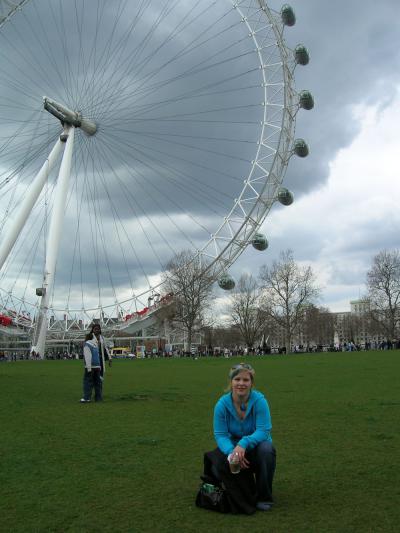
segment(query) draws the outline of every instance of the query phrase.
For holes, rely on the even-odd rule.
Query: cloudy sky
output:
[[[274,209],[263,225],[263,231],[269,236],[270,248],[259,257],[247,250],[235,267],[237,275],[242,271],[257,272],[258,266],[278,257],[281,250],[291,248],[297,261],[313,267],[323,288],[321,303],[333,311],[350,310],[349,301],[360,297],[365,289],[365,278],[373,256],[381,250],[400,248],[400,209],[399,151],[400,147],[400,57],[398,28],[391,22],[399,8],[397,0],[384,0],[380,2],[358,0],[329,2],[324,0],[293,0],[291,4],[295,10],[297,19],[296,26],[285,30],[286,41],[292,46],[304,41],[310,52],[310,65],[296,70],[296,84],[299,89],[310,89],[314,95],[315,107],[313,111],[299,113],[297,123],[297,135],[307,140],[310,146],[310,156],[306,159],[292,159],[284,182],[295,193],[295,202],[290,207]]]
[[[199,248],[214,233],[241,191],[257,144],[262,113],[259,69],[251,38],[228,0],[164,0],[69,2],[33,0],[0,29],[0,95],[0,138],[1,228],[6,234],[21,201],[59,133],[61,124],[42,108],[43,94],[95,119],[100,131],[91,139],[78,132],[57,268],[54,306],[79,309],[127,299],[156,285],[161,271],[173,254],[185,248]],[[400,51],[397,25],[392,23],[398,11],[397,0],[353,0],[292,0],[298,23],[283,33],[290,49],[302,42],[310,49],[310,65],[296,68],[296,89],[309,89],[315,97],[315,110],[297,113],[296,136],[306,139],[311,151],[307,159],[292,158],[283,184],[294,192],[295,202],[289,208],[275,204],[261,228],[271,244],[265,253],[249,247],[230,269],[235,278],[245,271],[257,276],[261,265],[271,263],[284,250],[291,248],[297,261],[312,266],[323,289],[320,303],[334,311],[349,310],[349,301],[363,294],[365,275],[376,252],[400,247],[398,233],[400,187],[395,163],[400,113]],[[0,286],[31,301],[34,290],[41,282],[56,175],[55,170],[46,184],[29,221],[2,272]],[[272,0],[268,5],[278,12],[281,4]],[[148,300],[144,295],[138,307]]]

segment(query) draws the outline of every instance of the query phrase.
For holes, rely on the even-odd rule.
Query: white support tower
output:
[[[48,326],[48,310],[54,282],[59,246],[67,200],[73,153],[75,129],[80,127],[86,135],[91,136],[97,132],[97,126],[93,121],[85,119],[79,112],[75,112],[44,96],[43,102],[44,109],[60,120],[64,130],[60,136],[40,170],[33,181],[5,238],[0,245],[0,270],[4,264],[27,221],[32,210],[36,203],[57,160],[64,149],[55,191],[54,200],[47,241],[45,264],[42,287],[36,289],[37,295],[41,297],[40,305],[36,323],[31,351],[35,351],[44,359],[46,337]]]
[[[59,244],[64,216],[68,191],[68,187],[71,168],[74,138],[75,129],[73,125],[65,128],[66,142],[56,187],[54,207],[52,213],[49,230],[45,268],[42,287],[40,292],[41,300],[35,331],[34,339],[32,349],[43,358],[44,356],[46,335],[47,331],[47,313],[49,305],[50,297],[53,287]]]

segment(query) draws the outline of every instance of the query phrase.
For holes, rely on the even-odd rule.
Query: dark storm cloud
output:
[[[298,89],[309,88],[314,94],[316,106],[310,113],[300,110],[298,114],[297,135],[303,137],[310,143],[311,156],[307,159],[290,163],[286,182],[295,192],[308,191],[326,179],[329,163],[339,149],[349,144],[358,130],[358,124],[350,116],[350,107],[361,102],[386,104],[399,80],[400,62],[399,47],[394,45],[398,39],[396,27],[387,23],[394,15],[398,6],[395,0],[380,1],[379,9],[374,1],[330,2],[315,0],[304,1],[292,0],[297,16],[297,26],[285,29],[285,36],[290,47],[303,41],[310,49],[311,61],[309,66],[296,68],[296,85]],[[135,140],[118,125],[117,139],[127,152],[134,146],[134,159],[139,167],[147,165],[147,173],[157,174],[163,160],[168,167],[168,152],[174,151],[174,136],[185,135],[185,131],[170,132],[161,122],[156,133],[150,124],[142,123],[143,116],[153,120],[161,116],[154,104],[163,97],[167,100],[174,85],[168,84],[162,92],[156,91],[147,98],[140,93],[143,110],[136,118],[136,127],[129,121],[128,127],[138,132]],[[50,53],[42,48],[48,43],[55,43],[66,37],[60,35],[62,29],[57,21],[58,8],[48,9],[38,18],[36,8],[29,6],[28,16],[20,17],[21,23],[18,29],[20,35],[29,35],[33,28],[27,23],[30,15],[35,17],[35,30],[45,29],[45,37],[39,41],[32,39],[24,49],[27,55],[19,68],[27,68],[26,79],[33,78],[33,62],[31,66],[28,58],[47,53],[49,69],[53,66],[56,74],[47,90],[53,98],[61,98],[62,92],[60,84],[66,77],[57,72],[55,65],[65,60],[62,56],[62,47],[53,46]],[[199,146],[188,139],[177,155],[181,157],[192,155],[200,148],[204,149],[205,167],[216,168],[221,172],[217,181],[223,182],[223,171],[241,178],[247,164],[237,161],[230,168],[227,160],[212,154],[212,135],[209,125],[207,131],[210,140]],[[206,86],[213,78],[213,70],[206,71],[181,81],[179,91],[185,94],[200,83]],[[113,21],[111,15],[113,7],[110,3],[101,15],[101,29],[104,40],[111,34]],[[134,72],[130,72],[126,53],[114,54],[125,67],[126,78],[120,87],[126,91],[132,87]],[[79,59],[78,38],[74,35],[69,46],[71,69],[79,73]],[[92,43],[96,16],[96,2],[90,12],[86,6],[83,24],[88,24],[88,40]],[[229,155],[241,152],[244,160],[250,160],[252,153],[244,144],[226,145]],[[153,23],[159,10],[153,8],[164,3],[153,2],[151,8],[142,10],[143,19]],[[175,180],[184,179],[185,172],[195,180],[199,171],[183,164],[181,177],[175,176]],[[5,36],[2,47],[4,57],[13,57],[13,45]],[[191,208],[198,209],[199,203],[185,195],[177,198]],[[10,84],[2,83],[2,92],[5,97],[12,99],[13,88]],[[45,87],[34,85],[30,92],[36,93],[39,107]],[[120,17],[121,32],[129,30],[127,12]],[[139,24],[134,26],[137,42],[147,35]],[[164,53],[172,55],[172,48],[184,44],[177,38]],[[163,113],[170,117],[178,109],[171,104]],[[175,22],[172,11],[164,32],[172,27]],[[110,165],[114,164],[112,157],[115,152],[110,144],[109,153]],[[161,52],[157,56],[158,65],[163,65],[164,56]],[[252,131],[243,131],[243,137],[251,140]],[[204,168],[202,178],[206,187],[209,183]],[[161,44],[166,35],[160,35],[154,46]],[[181,112],[189,111],[182,102],[179,108]],[[271,7],[279,9],[281,3],[271,2]],[[150,209],[152,204],[143,195],[143,200]],[[194,52],[190,57],[195,62],[199,59]],[[101,58],[104,54],[100,46],[97,55]],[[167,78],[163,71],[157,81]],[[225,94],[221,97],[229,102],[230,96]],[[115,188],[114,193],[123,195],[119,188]],[[228,62],[225,68],[231,69],[233,64]],[[107,119],[99,119],[100,127]],[[218,104],[218,95],[211,98]],[[115,77],[122,74],[116,70]],[[36,2],[37,7],[45,2]],[[132,17],[137,12],[132,8]],[[144,69],[141,76],[148,74]],[[74,90],[71,83],[71,97]],[[140,131],[143,138],[140,144]],[[8,67],[14,62],[9,60]]]
[[[45,133],[50,130],[57,134],[60,126],[53,117],[40,110],[42,96],[46,95],[88,113],[98,119],[99,131],[95,139],[87,139],[78,131],[77,146],[90,154],[84,165],[92,183],[85,182],[78,170],[71,198],[71,206],[82,200],[82,209],[95,209],[102,215],[108,262],[104,257],[103,243],[99,247],[98,272],[93,272],[93,237],[96,227],[90,229],[89,219],[80,222],[81,243],[86,245],[79,270],[75,267],[72,283],[79,285],[81,270],[87,291],[94,291],[99,279],[102,285],[109,285],[109,270],[117,287],[126,286],[127,270],[135,285],[146,284],[143,271],[150,275],[157,274],[172,255],[172,249],[201,246],[218,225],[240,192],[254,154],[258,131],[251,123],[261,120],[260,93],[251,87],[259,82],[257,74],[239,75],[255,66],[254,56],[247,54],[249,45],[240,43],[224,50],[224,34],[197,50],[166,67],[168,60],[185,47],[191,34],[200,35],[209,21],[206,15],[200,17],[198,27],[190,27],[168,43],[164,41],[178,22],[178,10],[167,11],[174,3],[161,1],[127,3],[119,16],[117,29],[123,36],[130,32],[137,51],[118,39],[112,61],[98,69],[99,77],[92,79],[100,96],[95,101],[76,90],[83,75],[79,39],[86,38],[93,44],[96,39],[95,26],[99,24],[103,44],[112,35],[115,6],[123,6],[118,2],[102,2],[105,10],[99,13],[96,2],[86,2],[82,22],[89,25],[85,34],[65,34],[57,22],[62,9],[73,22],[74,12],[58,2],[32,1],[19,17],[18,33],[1,33],[3,73],[0,83],[0,95],[11,106],[2,112],[1,134],[5,133],[10,118],[20,120],[22,107],[39,112],[42,121],[30,148],[32,154],[38,147]],[[292,158],[284,183],[299,196],[319,187],[327,180],[330,163],[341,149],[351,143],[360,127],[352,112],[353,106],[362,103],[388,105],[399,82],[400,60],[396,24],[389,24],[399,9],[396,1],[353,1],[292,0],[298,21],[295,28],[285,28],[285,38],[291,47],[303,41],[310,50],[310,66],[296,68],[296,88],[312,90],[316,108],[309,112],[299,110],[296,137],[303,137],[310,145],[311,155],[303,160]],[[57,278],[62,290],[69,285],[74,239],[66,235],[61,244]],[[295,248],[300,236],[294,232],[271,244],[269,253],[278,255],[280,249]],[[211,111],[225,106],[234,108],[244,101],[255,105],[227,113],[227,118],[234,116],[237,122],[223,127],[211,119],[224,119],[224,113]],[[164,13],[162,32],[150,40],[145,22],[151,25],[160,13]],[[310,257],[316,241],[301,234],[304,244],[296,258]],[[87,65],[103,65],[104,50],[100,45],[95,56],[85,55]],[[187,14],[189,4],[199,13],[212,1],[180,3],[181,9]],[[191,223],[185,212],[200,222],[190,230],[193,246],[174,224],[187,231]],[[70,206],[64,228],[76,227],[76,211]],[[24,74],[22,83],[16,86],[11,83],[16,68]],[[44,58],[45,71],[35,72],[34,57]],[[216,21],[229,2],[213,5]],[[180,70],[191,74],[173,82],[173,68]],[[146,63],[147,53],[160,47],[151,66]],[[210,83],[236,77],[235,84],[221,83],[210,89]],[[119,221],[126,225],[128,235],[117,236]],[[236,42],[243,29],[234,27],[231,43]],[[199,118],[196,124],[174,121],[176,116],[180,119]],[[118,96],[110,90],[110,80],[118,82]],[[133,241],[140,257],[131,253],[128,236]],[[187,97],[200,88],[204,94],[195,99]],[[8,161],[21,153],[19,147],[8,154]],[[151,229],[151,219],[156,223],[162,235]],[[200,63],[205,68],[197,72],[189,70]],[[139,24],[134,22],[138,9],[142,10]],[[128,95],[135,90],[138,97],[133,102]],[[263,262],[265,256],[257,255],[254,263]],[[228,59],[242,53],[243,57],[233,62]],[[20,37],[25,45],[13,49]],[[274,1],[270,5],[278,10],[281,4]],[[195,115],[195,104],[200,106],[200,114]],[[73,82],[65,82],[73,71]],[[65,47],[68,43],[68,59],[66,63]],[[36,23],[32,26],[28,24],[31,16]],[[213,58],[216,49],[222,52]],[[27,182],[29,163],[25,171]],[[59,65],[68,65],[61,71]]]
[[[166,212],[177,212],[176,204],[200,213],[208,198],[221,206],[221,214],[225,213],[240,192],[254,154],[259,127],[246,124],[258,122],[262,118],[261,91],[253,86],[261,81],[253,49],[243,37],[247,35],[237,16],[233,25],[229,22],[215,23],[216,31],[202,35],[202,27],[210,24],[208,12],[212,2],[187,7],[186,3],[156,2],[134,6],[116,2],[117,13],[110,13],[110,3],[99,3],[106,11],[96,11],[98,2],[78,4],[77,11],[43,0],[29,3],[23,13],[15,15],[15,23],[3,27],[3,55],[10,80],[15,76],[24,81],[18,87],[18,106],[25,104],[30,108],[40,109],[43,94],[77,110],[81,109],[98,122],[99,130],[92,156],[95,162],[95,173],[104,173],[108,179],[118,166],[130,175],[130,186],[142,207],[150,213],[159,211],[155,198],[163,196]],[[11,102],[16,88],[6,78],[1,86],[2,96]],[[115,201],[126,199],[126,192],[113,177],[116,184],[110,184]],[[55,119],[43,112],[45,122],[41,131],[51,128],[58,132],[59,125]],[[188,24],[186,31],[177,32],[173,40],[168,36],[180,23],[180,17]],[[214,4],[211,9],[216,20],[226,12],[227,5],[220,8]],[[109,58],[103,48],[112,35],[115,41]],[[164,16],[163,24],[152,34],[152,25],[160,15]],[[108,191],[99,188],[98,195],[107,201]],[[75,30],[66,32],[61,23],[61,19]],[[15,51],[13,45],[22,35],[21,45]],[[90,74],[84,83],[84,62]],[[121,216],[125,216],[124,201],[120,201]],[[95,99],[90,94],[92,88],[100,94]],[[187,17],[192,9],[200,18]],[[13,118],[19,120],[21,111],[14,111]],[[227,126],[221,122],[232,119],[236,122]],[[81,53],[81,40],[89,45]],[[99,24],[98,32],[94,31],[96,19]],[[100,153],[105,161],[96,162]],[[116,15],[118,26],[112,27]],[[238,77],[233,83],[224,81]],[[35,67],[38,57],[41,68]],[[84,149],[90,148],[90,139]],[[226,112],[216,110],[227,107]]]
[[[303,1],[294,0],[290,3],[294,7],[297,17],[296,27],[286,29],[285,34],[288,44],[293,47],[301,41],[309,48],[311,60],[309,66],[296,68],[296,85],[298,89],[310,89],[314,96],[316,106],[312,112],[299,111],[297,123],[297,136],[305,138],[310,145],[311,155],[305,160],[292,160],[288,170],[286,182],[293,191],[299,194],[309,191],[326,180],[329,170],[329,164],[340,149],[349,145],[360,129],[351,112],[353,106],[361,104],[385,106],[390,102],[400,81],[400,55],[398,27],[390,22],[398,11],[398,1],[388,0],[377,3],[371,0],[354,0],[350,2],[343,0],[332,2],[316,0]]]

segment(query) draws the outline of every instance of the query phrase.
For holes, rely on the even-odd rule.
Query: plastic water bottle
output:
[[[229,455],[228,459],[230,470],[232,474],[237,474],[241,471],[239,457],[237,453],[233,453]]]

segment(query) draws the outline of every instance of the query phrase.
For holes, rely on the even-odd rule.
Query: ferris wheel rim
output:
[[[283,167],[277,178],[275,192],[282,183],[291,152],[290,152],[294,138],[295,121],[293,111],[296,106],[294,84],[288,63],[289,59],[289,50],[284,41],[282,35],[282,31],[283,25],[278,22],[279,18],[275,16],[264,0],[258,0],[261,9],[266,15],[276,36],[277,42],[282,60],[282,69],[285,73],[284,79],[285,104],[283,109],[281,133],[283,130],[283,124],[286,120],[288,123],[286,127],[287,134],[285,148],[281,149],[282,139],[280,134],[279,147],[274,157],[273,162],[268,170],[268,174],[272,174],[278,160],[283,159]],[[214,263],[220,263],[217,275],[227,269],[242,252],[244,247],[249,243],[249,240],[255,233],[265,219],[269,212],[275,199],[275,195],[266,199],[261,198],[268,185],[267,180],[263,186],[250,212],[244,217],[243,222],[239,229],[232,236],[232,241],[222,249],[217,258],[215,258]],[[204,250],[218,238],[218,234],[225,225],[229,223],[229,217],[235,213],[245,194],[246,188],[246,184],[239,197],[232,208],[229,214],[220,226],[215,234],[199,253],[201,256]],[[224,260],[224,255],[228,250],[233,241],[239,241],[240,243],[236,252],[228,261]],[[251,220],[252,215],[260,204],[265,206],[261,214],[257,214],[257,220],[250,224],[250,230],[246,231],[249,220]],[[252,167],[248,179],[250,184],[250,178],[259,160],[255,159],[252,163]],[[265,124],[264,122],[260,135],[260,140],[259,145],[262,145],[263,132]],[[266,65],[262,64],[263,73]],[[258,47],[257,41],[255,41],[256,46]],[[281,154],[286,154],[284,158]],[[244,238],[240,236],[244,233]],[[211,264],[209,269],[213,269]]]
[[[240,254],[268,213],[274,200],[273,196],[263,197],[264,192],[268,185],[267,180],[257,193],[257,197],[251,209],[246,211],[240,224],[235,221],[235,231],[230,226],[231,240],[227,243],[226,236],[221,235],[232,222],[232,218],[237,218],[237,214],[246,198],[246,193],[252,189],[252,177],[262,158],[263,139],[266,121],[266,108],[264,114],[264,121],[261,127],[256,157],[252,162],[251,168],[242,190],[227,216],[204,246],[196,251],[196,255],[208,260],[207,270],[212,270],[215,276],[227,269]],[[287,130],[291,133],[286,139],[286,143],[283,147],[281,143],[283,124],[281,128],[279,146],[274,157],[274,163],[268,168],[261,169],[270,176],[281,159],[283,161],[282,172],[277,172],[278,176],[274,175],[275,189],[281,184],[284,176],[284,171],[287,164],[294,133],[294,116],[289,108],[294,105],[294,89],[292,85],[292,81],[289,76],[282,85],[286,97],[291,101],[283,107],[282,123],[287,120]],[[56,313],[65,311],[69,313],[94,312],[101,310],[115,308],[138,299],[161,287],[164,283],[160,282],[129,298],[105,305],[81,308],[61,308],[55,307],[51,309]],[[287,53],[288,49],[283,39],[278,19],[268,7],[260,2],[252,0],[254,5],[258,4],[258,8],[254,12],[263,11],[277,37],[277,42],[282,60],[282,69],[287,69],[286,76],[289,71],[288,56],[283,57],[283,53]],[[227,0],[230,5],[239,12],[248,28],[256,47],[260,47],[256,35],[252,29],[251,22],[240,9],[241,2]],[[265,75],[266,66],[263,61],[263,57],[259,49],[260,67],[263,73],[265,102],[267,102],[267,85]],[[23,0],[9,15],[8,20],[30,0]],[[34,308],[36,305],[13,294],[13,296],[17,301],[29,303]],[[214,255],[210,254],[210,247],[217,251]],[[237,249],[231,251],[234,243],[238,243]]]

